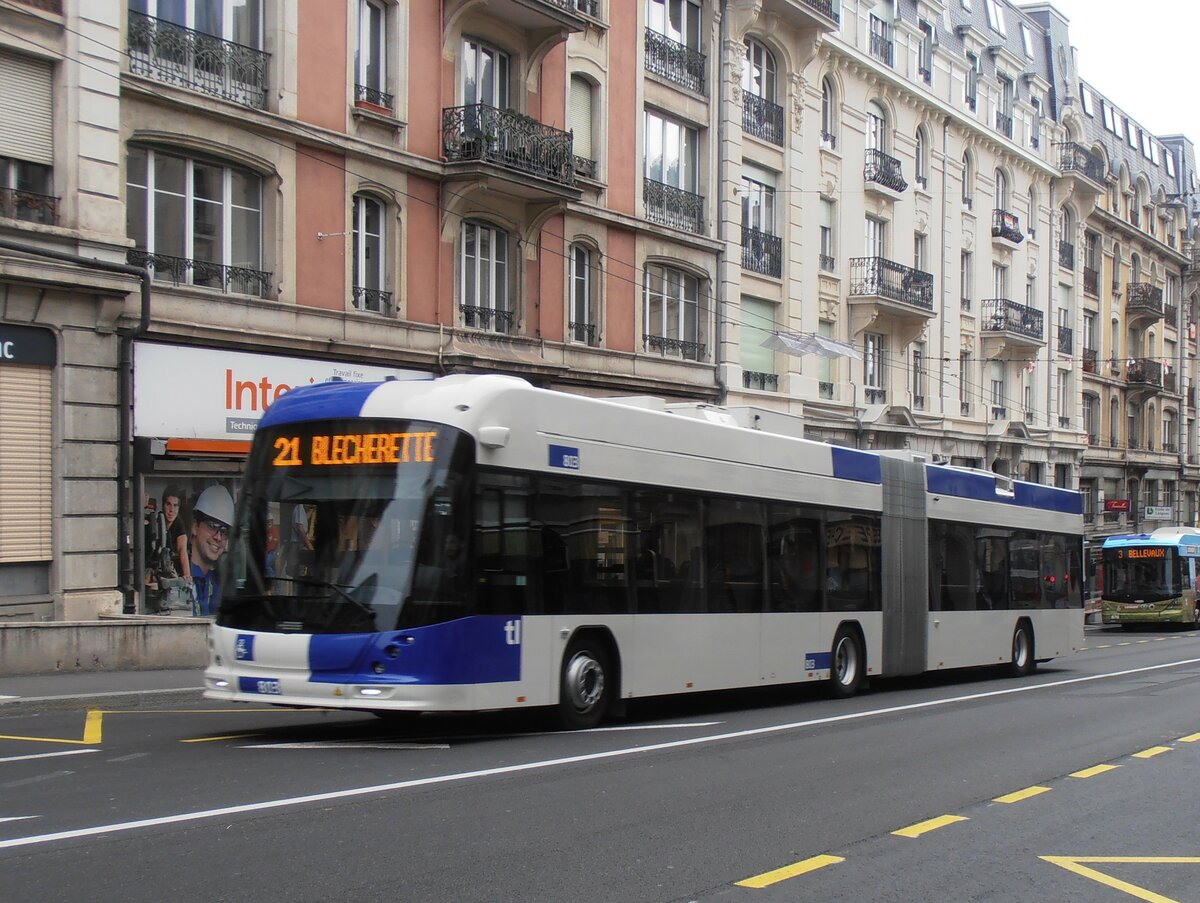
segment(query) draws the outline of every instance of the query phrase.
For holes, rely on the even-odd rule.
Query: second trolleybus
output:
[[[1002,664],[1018,675],[1082,645],[1082,505],[1078,493],[926,461],[908,452],[874,453],[800,439],[796,420],[772,412],[636,399],[597,399],[544,390],[513,377],[460,375],[428,380],[328,384],[292,390],[270,406],[256,432],[240,494],[205,681],[208,698],[390,712],[465,711],[555,706],[567,727],[593,726],[624,699],[823,680],[836,695],[853,695],[868,676],[912,675],[931,670]],[[268,518],[294,535],[273,557],[266,552]]]
[[[1126,534],[1106,537],[1101,552],[1101,623],[1128,626],[1140,623],[1178,623],[1200,627],[1200,606],[1197,601],[1195,582],[1200,575],[1200,531],[1190,527],[1162,527],[1150,533]]]

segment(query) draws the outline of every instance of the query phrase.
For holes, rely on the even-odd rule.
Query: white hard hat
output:
[[[227,526],[231,526],[234,519],[234,503],[228,491],[223,486],[215,485],[207,488],[201,492],[192,509],[196,515],[203,515],[210,519],[217,521]]]

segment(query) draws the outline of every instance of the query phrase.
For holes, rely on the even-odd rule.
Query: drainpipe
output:
[[[718,144],[716,189],[714,193],[716,199],[718,248],[715,267],[716,283],[714,320],[714,375],[718,393],[717,405],[725,405],[728,398],[728,388],[722,370],[722,353],[725,328],[722,315],[726,309],[726,291],[725,272],[727,253],[725,245],[724,186],[723,178],[726,166],[727,104],[727,78],[725,72],[725,45],[728,34],[728,0],[722,0],[719,33],[718,65],[716,69],[718,80]]]
[[[132,403],[133,399],[132,348],[135,339],[149,330],[151,315],[151,275],[148,268],[112,262],[0,238],[0,249],[19,252],[33,256],[70,263],[82,267],[137,277],[140,281],[140,316],[137,324],[131,328],[117,331],[120,338],[119,407],[120,416],[118,466],[118,528],[117,545],[119,560],[119,588],[123,596],[124,613],[133,613],[134,601],[133,527],[134,517],[132,498]]]
[[[948,168],[948,134],[950,119],[947,115],[943,120],[943,145],[941,163],[941,188],[942,208],[939,223],[940,267],[939,276],[942,287],[942,302],[940,316],[940,341],[941,377],[939,381],[939,406],[944,429],[946,414],[947,352],[947,322],[948,314],[946,300],[948,295],[947,260],[946,246],[948,214],[947,210]]]

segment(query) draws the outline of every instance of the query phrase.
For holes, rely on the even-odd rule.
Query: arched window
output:
[[[743,103],[743,130],[752,136],[783,146],[783,109],[777,102],[777,81],[775,60],[769,50],[759,41],[748,37],[745,42],[746,53],[742,75]]]
[[[1059,263],[1061,267],[1073,270],[1075,265],[1075,257],[1074,234],[1075,229],[1073,217],[1070,208],[1065,206],[1060,209],[1059,220],[1059,233],[1058,237]]]
[[[995,172],[995,205],[998,210],[1009,211],[1009,190],[1007,177],[1002,169],[997,168]]]
[[[644,271],[644,348],[649,351],[656,351],[665,356],[679,357],[689,360],[703,360],[706,354],[706,345],[701,339],[700,279],[676,268],[659,264],[648,264]]]
[[[962,190],[962,200],[964,205],[970,210],[973,203],[973,192],[975,175],[973,161],[969,151],[963,153],[962,162],[963,175]]]
[[[353,271],[352,294],[353,305],[356,309],[389,315],[393,314],[391,293],[385,290],[387,274],[385,264],[385,205],[375,198],[365,195],[357,195],[353,198],[352,215],[352,267]]]
[[[593,346],[599,343],[599,309],[597,293],[598,281],[595,277],[595,255],[591,248],[577,241],[570,246],[570,304],[568,328],[570,341]]]
[[[512,332],[516,319],[510,298],[509,251],[510,238],[507,232],[488,223],[469,220],[463,224],[460,258],[461,299],[460,304],[464,325],[499,332]]]
[[[198,159],[162,150],[130,146],[127,153],[127,229],[138,253],[130,258],[150,267],[156,279],[168,279],[175,283],[215,288],[225,292],[265,296],[271,288],[271,274],[262,270],[263,189],[261,176],[247,169],[207,159]]]
[[[822,107],[821,132],[822,144],[832,149],[836,148],[837,138],[837,98],[835,86],[831,77],[827,76],[822,80]]]
[[[1120,403],[1117,397],[1113,397],[1110,402],[1109,435],[1109,445],[1114,448],[1119,447],[1120,441]]]
[[[745,39],[746,56],[742,76],[742,87],[743,91],[759,98],[774,102],[776,98],[776,66],[773,55],[761,42],[754,38]]]
[[[922,188],[928,188],[929,166],[929,142],[925,127],[919,127],[916,133],[915,162],[916,182]]]
[[[575,158],[574,165],[576,174],[589,178],[597,178],[597,147],[593,139],[594,109],[594,85],[582,75],[575,74],[571,76],[568,115],[570,128],[573,134],[573,154]]]
[[[866,146],[868,150],[877,150],[884,153],[888,153],[888,131],[886,111],[878,101],[871,101],[868,105],[867,111],[866,136]]]

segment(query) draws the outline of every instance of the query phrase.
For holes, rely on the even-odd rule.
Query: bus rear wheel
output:
[[[835,698],[847,698],[855,695],[860,689],[863,683],[865,667],[865,656],[857,634],[848,627],[840,627],[835,637],[831,653],[830,674],[828,689],[829,695]]]
[[[1017,625],[1013,635],[1010,668],[1010,673],[1015,677],[1022,677],[1030,674],[1036,669],[1036,661],[1034,657],[1034,647],[1032,634],[1028,625],[1022,623]]]
[[[560,683],[560,697],[558,711],[559,721],[564,728],[571,730],[595,727],[603,720],[608,711],[612,690],[612,673],[608,654],[602,644],[591,638],[582,638],[572,642],[564,655]]]

